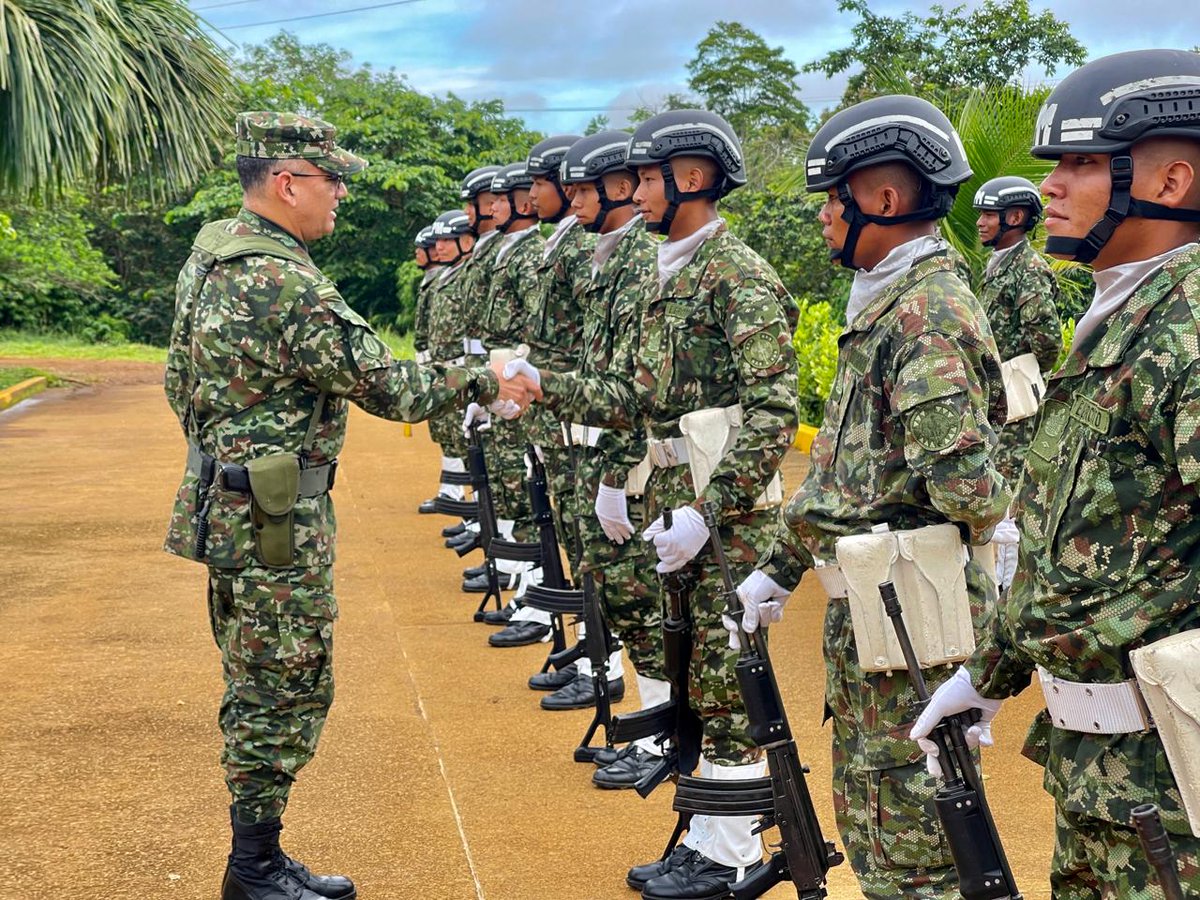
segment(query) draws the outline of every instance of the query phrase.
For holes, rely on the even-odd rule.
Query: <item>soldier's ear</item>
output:
[[[1024,208],[1018,207],[1011,207],[1004,211],[1004,220],[1007,225],[1011,227],[1016,227],[1022,225],[1028,217],[1028,213]]]

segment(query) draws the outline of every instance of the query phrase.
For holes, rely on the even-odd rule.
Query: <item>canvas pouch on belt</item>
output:
[[[740,404],[728,407],[715,407],[698,410],[683,415],[679,421],[679,427],[688,451],[688,463],[692,476],[696,495],[700,496],[708,485],[712,475],[722,459],[737,442],[743,420],[743,411]],[[777,470],[766,488],[755,500],[755,509],[761,509],[780,505],[783,501],[783,487],[781,475]]]
[[[950,522],[911,530],[853,535],[839,538],[835,547],[838,564],[845,579],[859,665],[866,672],[888,671],[907,668],[904,657],[879,595],[879,584],[890,580],[896,589],[906,623],[921,669],[967,659],[976,646],[966,582],[965,565],[968,558],[958,528]]]
[[[1200,662],[1200,629],[1193,629],[1169,636],[1130,653],[1131,664],[1144,700],[1152,716],[1181,796],[1193,835],[1200,837]]]
[[[293,514],[299,491],[300,463],[296,453],[282,452],[251,459],[246,465],[252,496],[252,518],[258,555],[263,564],[270,567],[287,567],[293,564],[295,548]]]
[[[1034,415],[1038,409],[1046,388],[1036,356],[1031,353],[1026,353],[1001,363],[1001,374],[1007,398],[1008,413],[1006,423],[1018,421]]]

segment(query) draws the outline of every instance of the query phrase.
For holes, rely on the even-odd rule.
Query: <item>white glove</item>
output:
[[[473,402],[466,407],[463,422],[463,432],[465,437],[469,438],[472,424],[479,422],[479,430],[488,430],[491,426],[489,414],[479,403]]]
[[[641,534],[644,540],[653,541],[660,561],[656,566],[656,571],[663,574],[678,570],[695,557],[709,540],[709,532],[701,514],[692,507],[686,505],[673,511],[673,527],[664,531],[662,516],[658,518]]]
[[[633,526],[628,517],[627,502],[624,488],[617,488],[601,483],[594,505],[595,511],[603,531],[608,538],[620,545],[632,536]]]
[[[743,605],[742,628],[748,633],[754,633],[761,624],[765,627],[780,621],[783,616],[783,608],[791,593],[761,571],[756,569],[749,574],[737,588],[737,593]]]
[[[488,407],[489,411],[503,419],[508,420],[515,418],[521,414],[521,408],[515,401],[508,399],[503,400],[498,399],[491,402]]]
[[[973,748],[979,746],[989,747],[994,743],[991,731],[991,723],[1001,706],[1002,701],[983,698],[976,690],[966,669],[960,666],[956,672],[934,692],[928,704],[912,728],[909,738],[916,740],[926,755],[927,771],[938,778],[942,776],[937,745],[927,737],[939,722],[945,717],[977,708],[981,711],[981,720],[966,731],[967,744]]]
[[[1010,587],[1015,576],[1018,559],[1018,549],[1020,534],[1012,518],[1007,516],[996,525],[992,539],[995,551],[997,583],[999,591],[1003,592]]]
[[[523,375],[539,387],[541,386],[540,375],[539,370],[523,358],[518,357],[511,360],[505,364],[503,371],[503,377],[507,380],[511,379],[519,375]]]
[[[736,623],[730,616],[722,613],[722,623],[729,633],[728,636],[728,646],[730,650],[739,651],[741,648],[740,640]]]

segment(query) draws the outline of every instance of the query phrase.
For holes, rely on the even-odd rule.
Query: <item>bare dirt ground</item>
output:
[[[0,572],[7,589],[0,599],[0,655],[7,678],[0,702],[0,882],[13,898],[208,899],[216,897],[228,843],[227,798],[218,763],[219,660],[205,619],[202,567],[163,554],[161,539],[184,457],[184,441],[159,389],[161,368],[152,364],[38,360],[36,364],[92,384],[83,390],[45,392],[37,402],[0,414]],[[399,426],[354,413],[335,495],[339,513],[337,699],[315,761],[302,773],[286,817],[285,847],[319,869],[345,871],[358,881],[362,900],[413,898],[623,898],[636,896],[623,885],[625,868],[656,856],[672,825],[669,785],[647,799],[592,789],[589,768],[569,761],[588,714],[542,712],[524,682],[544,657],[544,646],[499,651],[486,646],[487,627],[469,621],[476,601],[457,591],[462,562],[440,546],[441,517],[416,515],[415,507],[433,489],[439,459],[422,426],[406,439]],[[1036,768],[1017,754],[1025,726],[1038,706],[1036,692],[1027,692],[1000,713],[997,748],[987,754],[988,783],[1003,837],[1026,898],[1048,897],[1047,875],[1053,816]],[[771,644],[789,711],[827,836],[835,835],[829,795],[828,732],[820,727],[822,680],[819,645],[823,602],[816,583],[804,581]],[[859,897],[846,865],[831,872],[830,897]],[[635,690],[616,709],[635,709]],[[800,470],[798,457],[788,464],[792,484]],[[793,889],[781,885],[769,896],[787,898]]]

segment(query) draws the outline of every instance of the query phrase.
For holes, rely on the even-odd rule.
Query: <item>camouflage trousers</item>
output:
[[[304,569],[247,568],[238,570],[209,569],[209,609],[212,632],[221,654],[225,690],[218,718],[224,741],[221,761],[238,820],[250,824],[282,817],[293,780],[314,754],[334,695],[333,658],[333,627],[337,612],[330,566]]]
[[[429,419],[429,427],[431,439],[440,446],[443,456],[454,458],[461,458],[465,460],[467,452],[466,440],[462,432],[462,413],[456,410],[443,415]]]
[[[1056,802],[1056,838],[1050,876],[1052,896],[1056,900],[1159,900],[1165,896],[1153,871],[1144,856],[1134,828],[1069,811]],[[1169,834],[1184,897],[1200,896],[1200,840],[1191,835]]]
[[[824,629],[827,715],[833,719],[833,797],[837,824],[849,861],[864,895],[871,900],[894,898],[958,898],[958,880],[933,801],[939,782],[927,773],[922,752],[907,736],[920,709],[917,694],[906,672],[865,672],[859,667],[848,600],[831,599],[827,608]],[[976,600],[972,610],[977,632],[988,626],[994,609],[995,585],[973,562],[967,569],[968,592]],[[931,693],[953,673],[953,666],[923,672]]]
[[[484,452],[497,518],[511,520],[515,523],[513,535],[517,541],[535,541],[538,535],[532,524],[532,513],[526,485],[527,475],[525,456],[529,440],[528,431],[521,418],[505,421],[493,415],[491,428],[484,433]]]

